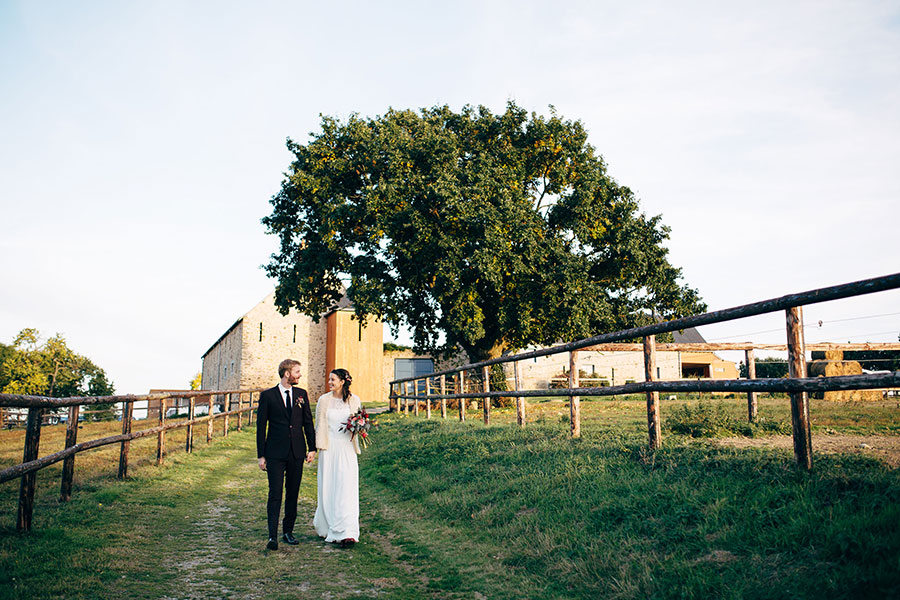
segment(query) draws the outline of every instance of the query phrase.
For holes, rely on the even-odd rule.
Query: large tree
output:
[[[434,352],[464,348],[471,360],[481,360],[533,344],[545,345],[704,310],[696,291],[680,283],[681,271],[669,263],[665,245],[669,232],[657,216],[644,216],[631,190],[615,182],[588,140],[582,123],[561,119],[551,107],[550,117],[531,114],[511,102],[502,114],[467,106],[457,113],[442,105],[431,109],[394,111],[376,118],[321,119],[321,128],[306,145],[287,140],[294,158],[263,224],[280,239],[280,249],[265,268],[277,280],[276,303],[284,313],[292,306],[316,318],[341,297],[344,286],[361,319],[375,314],[395,329],[402,324],[411,328],[416,349]]]

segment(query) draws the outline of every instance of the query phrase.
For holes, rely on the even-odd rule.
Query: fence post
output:
[[[458,398],[458,404],[459,420],[462,422],[466,420],[466,399],[462,398]],[[458,377],[458,393],[461,394],[465,393],[465,371],[461,370]]]
[[[117,477],[122,480],[127,477],[128,463],[128,457],[130,445],[130,440],[122,440],[120,447],[120,454],[119,467]],[[123,402],[122,411],[122,434],[130,434],[132,430],[133,401],[129,400]]]
[[[248,426],[252,425],[253,417],[253,409],[252,411],[253,403],[253,391],[248,394],[249,405],[248,403],[249,408],[248,413]]]
[[[661,444],[661,431],[659,409],[659,393],[656,391],[646,391],[647,403],[647,410],[649,437],[649,447],[654,450],[660,448]],[[651,335],[643,338],[643,346],[645,370],[645,381],[650,382],[656,380],[656,351],[655,336]]]
[[[237,429],[239,432],[242,431],[243,421],[243,395],[239,391],[238,396],[238,424]]]
[[[516,398],[517,420],[517,425],[521,427],[525,427],[525,421],[526,417],[525,412],[525,401],[524,397],[518,396]],[[519,361],[513,361],[514,371],[514,383],[516,391],[520,390],[519,369]]]
[[[415,416],[419,416],[419,409],[420,411],[419,402],[419,393],[418,380],[413,380],[414,387],[414,391],[415,403],[414,412]]]
[[[409,414],[409,407],[408,386],[408,382],[403,382],[402,386],[404,405],[404,413],[407,417]]]
[[[812,470],[812,459],[811,438],[808,394],[804,392],[790,393],[794,450],[796,462],[805,470]],[[786,320],[788,355],[789,376],[793,378],[802,378],[806,376],[805,342],[802,321],[802,307],[793,307],[786,310]]]
[[[748,416],[749,422],[753,423],[757,420],[758,412],[758,408],[757,393],[752,391],[747,393],[748,407]],[[748,379],[756,379],[755,359],[753,350],[752,348],[745,351],[745,356],[748,372]]]
[[[391,383],[389,385],[389,412],[394,413],[399,413],[399,405],[397,397],[395,384]]]
[[[161,465],[163,464],[165,453],[165,431],[159,431],[157,438],[157,451],[156,464]],[[168,398],[162,398],[160,401],[158,424],[161,427],[165,425],[167,402]]]
[[[60,502],[68,502],[71,498],[72,484],[74,473],[74,468],[75,454],[65,458],[63,464],[62,477],[60,491]],[[73,447],[77,442],[78,421],[80,410],[80,406],[77,405],[68,407],[68,419],[66,431],[65,448]]]
[[[430,397],[431,393],[431,378],[426,376],[425,380],[426,412],[426,418],[429,419],[431,418],[431,401]]]
[[[186,437],[185,450],[188,454],[192,452],[193,444],[193,429],[194,427],[193,422],[195,410],[195,397],[189,397],[189,404],[188,423],[186,427]]]
[[[446,396],[446,376],[441,374],[440,379],[440,392],[441,396]],[[441,418],[446,420],[447,416],[447,407],[446,398],[441,398]]]
[[[577,438],[581,436],[580,409],[580,397],[576,396],[570,396],[570,433],[572,438]],[[579,387],[579,380],[577,368],[577,351],[571,351],[569,354],[569,388],[571,389]]]
[[[21,476],[19,500],[17,514],[17,531],[22,532],[31,530],[35,490],[36,470]],[[38,458],[41,424],[43,409],[39,408],[29,408],[26,425],[26,433],[23,456],[23,464]]]
[[[208,413],[209,419],[207,422],[207,444],[211,443],[214,431],[213,432],[214,425],[213,421],[214,409],[214,404],[212,394],[208,398]]]
[[[491,401],[489,397],[485,395],[483,406],[483,420],[485,425],[488,425],[490,421],[490,407]],[[487,366],[482,367],[483,387],[484,392],[490,392],[490,367]]]
[[[224,421],[223,428],[223,437],[227,437],[229,429],[229,415],[227,414],[231,408],[231,394],[230,393],[223,395],[223,411],[225,414],[223,421]]]

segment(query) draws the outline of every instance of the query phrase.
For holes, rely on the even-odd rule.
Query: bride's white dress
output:
[[[359,541],[359,504],[357,455],[349,433],[339,430],[351,414],[349,406],[340,399],[327,398],[332,403],[327,411],[328,449],[320,451],[318,457],[317,485],[318,489],[318,504],[313,522],[314,527],[318,535],[324,537],[326,542],[340,541],[347,538]]]

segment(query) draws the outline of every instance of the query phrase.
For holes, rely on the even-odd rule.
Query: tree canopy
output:
[[[395,330],[402,324],[412,329],[415,350],[451,352],[462,346],[472,360],[480,360],[534,344],[546,345],[705,310],[696,291],[681,283],[681,270],[669,263],[665,244],[670,231],[658,217],[643,214],[632,191],[609,177],[604,161],[589,143],[582,123],[561,119],[551,107],[550,117],[533,114],[510,102],[502,114],[467,106],[458,113],[443,105],[414,112],[391,110],[375,119],[351,115],[345,122],[326,116],[307,144],[286,141],[294,158],[263,222],[268,232],[280,237],[280,249],[265,267],[276,281],[276,304],[284,314],[291,306],[317,319],[340,298],[345,287],[359,317],[378,316]]]
[[[0,355],[4,359],[0,363],[0,389],[3,393],[60,397],[85,396],[105,396],[114,394],[114,388],[103,369],[97,366],[89,359],[76,353],[69,349],[64,338],[58,334],[42,342],[38,329],[26,328],[17,335],[11,346],[4,346]]]

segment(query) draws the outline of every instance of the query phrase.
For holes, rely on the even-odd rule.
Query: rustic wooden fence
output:
[[[64,460],[59,500],[66,503],[71,497],[76,453],[116,443],[121,444],[117,475],[121,480],[127,476],[130,440],[157,435],[156,465],[162,464],[166,453],[166,432],[173,429],[186,428],[185,450],[190,453],[194,445],[194,426],[206,423],[206,440],[209,444],[213,439],[215,419],[222,419],[222,436],[227,436],[231,425],[229,418],[237,417],[237,430],[243,429],[245,412],[248,425],[252,424],[253,410],[258,403],[259,389],[204,391],[97,397],[47,398],[49,397],[0,394],[0,409],[16,407],[28,409],[24,446],[23,462],[0,471],[0,484],[20,477],[20,488],[17,518],[17,531],[27,531],[31,529],[37,470]],[[122,434],[78,443],[77,436],[81,406],[90,406],[111,403],[122,403]],[[65,448],[50,455],[38,458],[42,420],[46,410],[68,408]],[[150,402],[159,402],[158,426],[132,432],[134,402],[148,401],[148,417]],[[167,423],[168,402],[173,399],[188,399],[187,419]],[[208,414],[200,417],[194,415],[199,400],[208,406]],[[213,408],[222,405],[222,412],[215,413]]]
[[[466,420],[465,399],[482,400],[484,424],[490,424],[490,398],[515,397],[518,426],[525,426],[526,397],[568,397],[570,409],[570,433],[574,438],[581,434],[580,396],[605,396],[646,393],[649,447],[655,450],[661,446],[660,392],[717,392],[748,393],[748,418],[756,419],[756,393],[788,393],[790,398],[794,452],[797,463],[806,471],[812,468],[811,436],[809,414],[809,392],[895,388],[900,387],[900,372],[807,378],[805,353],[812,349],[832,349],[833,344],[805,345],[802,312],[803,306],[900,288],[900,273],[890,275],[789,295],[723,310],[600,335],[552,347],[484,361],[417,377],[397,379],[390,382],[390,406],[393,411],[400,410],[399,400],[404,402],[403,410],[409,413],[409,402],[413,402],[416,416],[423,400],[427,419],[431,417],[432,401],[440,401],[441,416],[447,418],[447,399],[458,399],[459,420]],[[750,369],[749,379],[721,380],[658,380],[656,365],[656,335],[710,324],[730,321],[784,310],[786,322],[786,344],[778,346],[787,350],[789,377],[777,379],[755,379],[753,349],[778,349],[771,345],[735,344],[707,344],[707,349],[745,350]],[[641,339],[640,347],[644,356],[644,382],[604,387],[579,387],[576,353],[580,350],[622,349],[620,342]],[[569,379],[567,388],[531,390],[521,389],[518,365],[520,361],[569,352]],[[513,390],[491,391],[490,366],[513,363]],[[466,393],[466,374],[469,370],[479,373],[482,390]],[[448,393],[448,377],[452,378],[456,393]],[[895,345],[882,344],[879,349],[893,349]],[[438,382],[438,393],[433,393],[433,380]],[[679,345],[668,344],[665,349],[671,350]],[[699,345],[690,344],[692,350],[700,350]],[[858,345],[870,350],[873,345]]]

